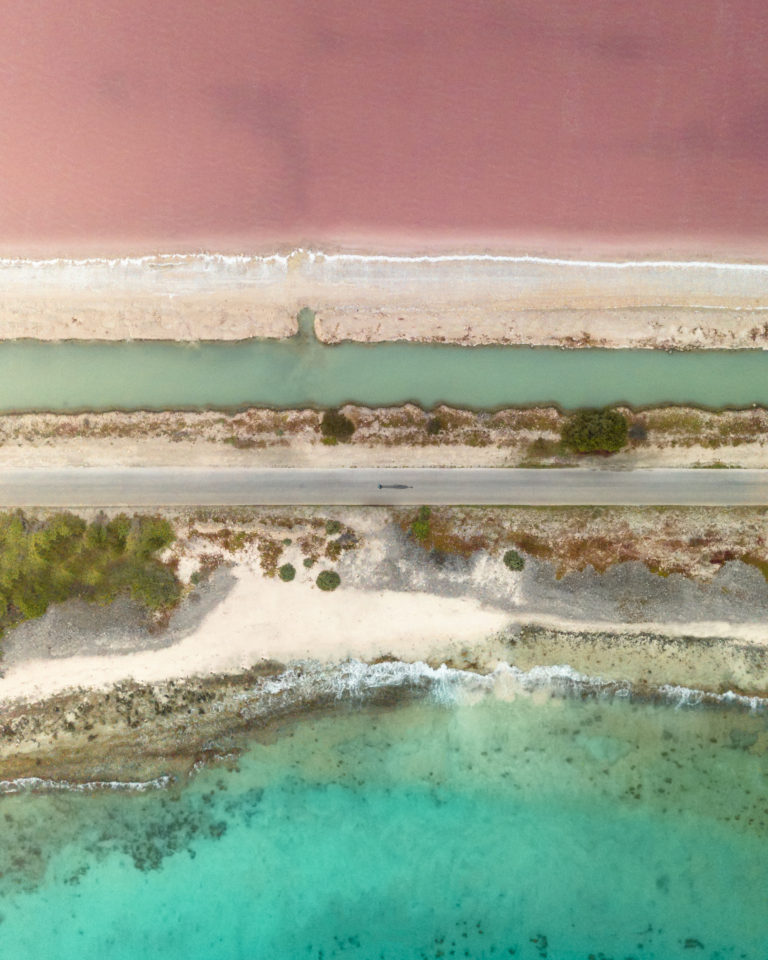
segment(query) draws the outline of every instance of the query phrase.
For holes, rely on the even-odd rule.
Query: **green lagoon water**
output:
[[[649,350],[548,349],[495,346],[483,347],[397,343],[321,345],[307,333],[288,340],[187,344],[140,342],[109,343],[12,341],[0,343],[0,410],[155,409],[206,407],[226,408],[249,404],[279,407],[330,406],[352,401],[365,405],[394,405],[413,400],[426,409],[442,402],[458,406],[481,408],[555,403],[565,408],[605,405],[622,401],[638,406],[666,403],[687,403],[710,407],[768,405],[768,351],[712,351],[667,353]]]
[[[727,708],[676,708],[611,699],[552,698],[541,691],[509,700],[490,696],[448,706],[426,701],[383,712],[359,708],[298,723],[271,743],[254,743],[235,771],[207,769],[181,791],[136,794],[70,793],[5,796],[0,803],[3,828],[0,954],[3,958],[218,960],[361,960],[421,958],[693,958],[765,960],[768,955],[768,730],[766,715]]]

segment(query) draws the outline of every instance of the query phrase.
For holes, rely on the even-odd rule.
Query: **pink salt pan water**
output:
[[[768,233],[768,8],[762,0],[647,0],[643,4],[600,0],[419,0],[313,0],[80,0],[72,5],[43,0],[5,0],[0,27],[0,247],[11,255],[200,248],[226,250],[339,240],[447,242],[470,238],[490,245],[505,238],[556,238],[562,248],[588,241],[630,245],[652,238],[697,249],[741,240],[756,250]]]

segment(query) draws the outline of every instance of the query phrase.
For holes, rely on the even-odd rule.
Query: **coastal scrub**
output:
[[[162,517],[116,515],[110,521],[102,514],[90,523],[69,512],[61,512],[40,520],[29,518],[21,511],[0,514],[0,633],[22,621],[42,616],[50,605],[74,598],[107,605],[120,594],[128,594],[155,613],[174,606],[181,594],[181,586],[171,566],[158,560],[156,555],[176,538],[171,525]]]
[[[410,529],[411,535],[417,540],[423,543],[426,542],[430,534],[430,524],[431,510],[429,506],[421,506],[416,517],[412,523]]]
[[[582,410],[565,421],[562,428],[562,440],[565,445],[579,453],[615,453],[627,444],[628,436],[628,424],[626,418],[616,410]]]
[[[355,431],[355,425],[353,421],[338,410],[334,409],[329,409],[323,413],[320,425],[320,428],[323,438],[343,442],[349,440]]]

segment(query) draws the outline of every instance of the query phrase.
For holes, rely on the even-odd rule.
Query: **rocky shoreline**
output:
[[[764,570],[764,510],[588,508],[435,508],[422,541],[410,532],[416,512],[402,508],[251,509],[182,511],[170,516],[178,538],[163,556],[185,584],[184,598],[167,623],[153,624],[125,597],[106,608],[72,600],[14,628],[5,638],[0,694],[0,792],[85,785],[94,790],[182,782],[201,764],[232,763],[253,738],[271,738],[318,711],[395,707],[416,697],[535,696],[620,697],[738,709],[764,709],[768,694],[768,586]],[[331,595],[316,589],[317,570],[333,567],[342,583]],[[513,570],[501,558],[514,547],[525,562]],[[285,583],[276,573],[282,563],[291,564],[295,576]]]
[[[549,697],[628,697],[635,701],[753,711],[768,709],[764,650],[751,662],[753,682],[758,683],[758,667],[764,678],[754,690],[724,691],[639,680],[632,684],[625,680],[585,676],[570,668],[494,666],[465,662],[445,665],[407,664],[386,659],[373,664],[355,662],[335,665],[266,663],[238,674],[155,684],[122,683],[106,691],[76,691],[41,702],[6,708],[0,718],[0,793],[84,788],[97,790],[165,788],[186,781],[199,767],[219,764],[232,765],[253,740],[269,741],[287,732],[305,717],[351,709],[391,709],[419,698],[446,694],[446,683],[458,697],[463,690],[506,696],[543,694]],[[696,658],[688,637],[680,640],[648,636],[637,639],[665,650],[667,663],[682,651],[692,664]],[[562,632],[557,638],[550,630],[547,638],[574,649],[605,642],[606,636]],[[695,647],[706,652],[707,643],[698,639]],[[532,628],[541,641],[542,632]]]

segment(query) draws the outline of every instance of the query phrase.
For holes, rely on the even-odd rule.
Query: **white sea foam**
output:
[[[260,680],[250,689],[231,697],[243,704],[240,713],[246,719],[267,718],[283,708],[292,709],[317,700],[367,702],[377,690],[408,689],[422,693],[433,703],[447,707],[470,704],[487,696],[507,699],[511,688],[516,693],[547,691],[556,697],[588,694],[624,699],[634,695],[632,685],[583,674],[566,664],[535,666],[526,671],[503,661],[487,674],[451,668],[444,664],[435,668],[424,662],[384,661],[372,664],[351,659],[332,665],[311,661],[297,662],[276,677]],[[169,775],[146,781],[93,781],[82,783],[29,777],[0,781],[0,795],[28,792],[74,791],[78,792],[121,791],[144,792],[168,787],[176,779]],[[656,691],[664,702],[679,708],[721,703],[755,711],[768,710],[768,698],[750,697],[731,691],[719,694],[678,685],[661,685]],[[193,766],[193,773],[207,766],[207,761],[200,760]],[[227,755],[217,755],[218,760],[227,759]]]
[[[748,696],[731,691],[718,694],[677,685],[662,685],[659,689],[660,693],[669,701],[681,707],[696,706],[707,703],[719,702],[748,708],[753,711],[760,710],[768,708],[768,699],[755,696]]]
[[[320,697],[365,700],[375,689],[390,688],[423,689],[433,702],[450,705],[465,701],[468,694],[504,695],[511,682],[520,692],[547,690],[560,695],[589,692],[629,699],[635,692],[631,684],[582,674],[568,665],[536,666],[526,671],[507,663],[499,663],[492,672],[484,674],[441,666],[433,667],[423,662],[387,661],[370,665],[355,659],[330,667],[309,661],[292,666],[277,678],[264,681],[251,691],[240,696],[252,707],[257,704],[257,713],[268,713],[274,706],[274,699],[287,699],[296,703]],[[768,708],[768,698],[750,697],[731,691],[720,694],[677,685],[663,685],[656,690],[663,700],[680,707],[696,706],[707,703],[722,703],[756,710]]]
[[[148,781],[92,781],[81,783],[74,783],[64,780],[56,780],[33,777],[26,777],[9,780],[0,780],[0,794],[42,791],[48,792],[55,791],[89,792],[108,791],[125,791],[142,792],[166,788],[173,782],[174,778],[170,776],[162,776]]]
[[[376,254],[326,253],[311,250],[306,252],[310,261],[345,262],[394,263],[398,264],[479,262],[509,264],[536,264],[552,266],[604,269],[627,269],[642,268],[663,269],[728,270],[768,273],[768,263],[749,263],[733,261],[675,260],[592,260],[573,258],[562,258],[531,255],[472,254],[464,253],[413,256]],[[299,249],[293,252],[299,254],[305,252]]]
[[[26,258],[0,258],[0,267],[32,267],[51,268],[65,266],[105,266],[110,268],[131,267],[140,267],[148,264],[162,266],[192,264],[203,266],[243,266],[260,263],[268,265],[286,265],[293,256],[300,254],[300,249],[288,254],[275,253],[267,255],[200,253],[178,254],[151,254],[142,256],[69,258],[61,257],[44,259]]]
[[[0,267],[25,267],[49,269],[68,267],[105,267],[115,269],[150,266],[160,268],[192,266],[209,269],[213,267],[221,269],[251,267],[261,265],[285,268],[293,261],[314,264],[382,264],[387,263],[400,265],[482,263],[509,265],[524,264],[605,270],[659,269],[733,272],[768,273],[768,262],[717,261],[711,260],[663,260],[653,259],[621,260],[564,258],[525,254],[455,253],[432,255],[415,255],[343,253],[327,253],[321,250],[296,248],[287,253],[255,254],[184,253],[152,254],[137,256],[68,258],[22,258],[0,257]]]
[[[631,289],[633,305],[653,309],[686,309],[747,312],[767,309],[768,263],[691,260],[609,260],[462,252],[434,255],[331,253],[298,247],[287,253],[276,252],[264,255],[203,253],[167,254],[105,258],[94,257],[38,259],[0,258],[0,290],[23,298],[71,295],[91,301],[104,293],[131,299],[143,296],[164,299],[238,293],[264,296],[268,302],[312,301],[318,304],[342,302],[369,287],[386,296],[413,298],[419,291],[432,302],[436,290],[448,301],[491,294],[502,299],[561,295],[564,303],[572,303],[572,271],[578,271],[579,297],[589,296],[610,306],[616,296],[622,304]]]

